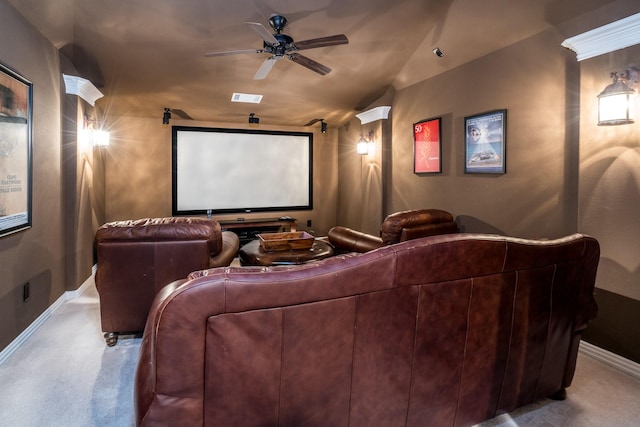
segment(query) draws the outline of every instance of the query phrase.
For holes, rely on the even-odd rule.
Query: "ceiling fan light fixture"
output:
[[[255,94],[237,93],[233,93],[231,98],[231,102],[250,103],[258,104],[262,101],[263,95]]]

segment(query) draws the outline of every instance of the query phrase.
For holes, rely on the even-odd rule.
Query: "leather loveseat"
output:
[[[110,222],[100,227],[96,232],[95,241],[97,260],[95,279],[100,301],[101,323],[107,344],[111,346],[117,343],[118,333],[143,331],[150,306],[157,292],[165,285],[177,279],[186,277],[191,271],[229,265],[237,254],[239,246],[239,238],[233,232],[222,232],[219,223],[213,219],[201,218],[169,217]]]
[[[330,229],[328,235],[329,242],[336,248],[337,252],[366,252],[384,246],[422,237],[443,234],[458,233],[458,227],[450,213],[439,209],[414,209],[394,213],[386,217],[380,228],[380,236],[375,236],[342,226],[336,226]]]
[[[217,268],[193,273],[187,279],[171,283],[156,296],[144,333],[135,383],[136,414],[138,426],[346,426],[469,426],[546,397],[563,398],[565,388],[571,384],[582,331],[598,311],[592,294],[599,257],[598,241],[580,234],[549,241],[527,240],[489,235],[452,234],[423,238],[387,246],[362,254],[350,253],[299,266]]]

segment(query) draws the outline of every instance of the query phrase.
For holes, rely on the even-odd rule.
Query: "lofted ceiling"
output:
[[[607,4],[613,0],[309,0],[134,0],[8,0],[14,7],[71,60],[80,75],[91,80],[106,96],[97,103],[106,114],[161,118],[164,107],[184,112],[196,120],[223,122],[246,122],[249,113],[254,112],[262,124],[302,126],[315,118],[324,118],[330,126],[343,123],[390,90],[404,88],[514,43],[572,18],[576,12],[585,13]],[[289,60],[278,61],[264,80],[253,80],[254,75],[269,54],[251,53],[206,58],[205,53],[242,49],[262,49],[262,39],[245,22],[259,22],[269,29],[268,18],[275,13],[285,15],[289,23],[282,31],[299,41],[338,34],[346,34],[349,44],[303,50],[304,55],[332,69],[330,73],[323,76]],[[261,104],[230,103],[233,92],[264,95]],[[438,46],[446,55],[440,58],[432,52]]]

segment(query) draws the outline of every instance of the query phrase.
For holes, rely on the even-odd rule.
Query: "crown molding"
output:
[[[562,46],[570,49],[576,53],[578,62],[590,58],[638,44],[640,44],[640,13],[639,13],[603,26],[594,29],[567,39],[563,41]]]
[[[80,77],[63,74],[65,85],[67,95],[68,94],[76,95],[80,97],[92,106],[95,105],[96,100],[104,96],[89,80]]]
[[[379,120],[388,118],[388,114],[392,106],[379,106],[361,113],[355,115],[360,119],[362,125],[364,124]]]

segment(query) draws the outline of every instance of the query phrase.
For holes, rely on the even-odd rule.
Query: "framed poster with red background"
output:
[[[442,173],[442,161],[441,154],[442,150],[441,135],[441,118],[437,117],[418,122],[413,125],[414,147],[414,174]]]

